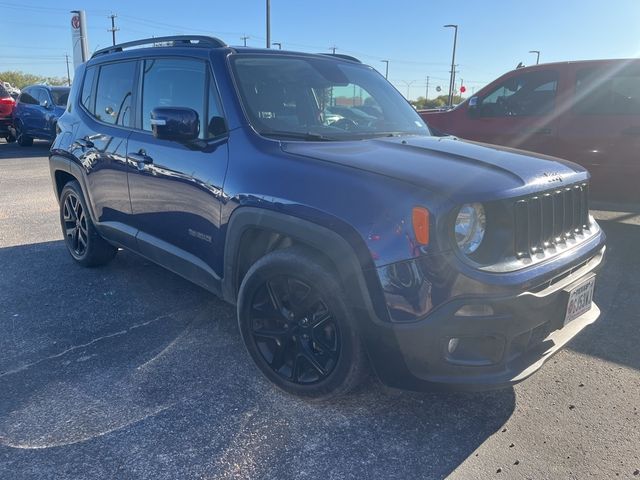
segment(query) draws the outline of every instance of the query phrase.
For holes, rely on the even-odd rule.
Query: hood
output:
[[[508,196],[516,196],[553,188],[588,179],[588,172],[578,165],[552,157],[503,147],[462,140],[452,137],[407,136],[344,142],[282,142],[282,149],[289,153],[343,165],[383,175],[407,182],[446,196],[453,195],[486,200]]]

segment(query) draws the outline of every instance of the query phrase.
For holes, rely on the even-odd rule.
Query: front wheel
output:
[[[305,249],[294,247],[288,249],[275,251],[264,256],[253,265],[244,278],[240,289],[238,303],[238,321],[243,340],[248,351],[263,374],[278,387],[292,394],[316,400],[324,400],[347,393],[358,385],[366,375],[366,357],[351,313],[335,273],[321,259]]]
[[[110,262],[117,253],[117,249],[105,241],[96,230],[91,219],[79,184],[74,180],[65,185],[62,191],[60,201],[60,219],[66,246],[72,257],[81,265],[87,267],[99,266]]]

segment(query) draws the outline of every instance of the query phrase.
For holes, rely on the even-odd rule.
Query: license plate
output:
[[[572,289],[569,293],[569,298],[565,317],[564,326],[581,315],[590,310],[592,303],[595,284],[595,276],[594,276]]]

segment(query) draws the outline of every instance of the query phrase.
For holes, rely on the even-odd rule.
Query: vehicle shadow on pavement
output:
[[[596,284],[595,300],[602,312],[600,319],[570,343],[570,348],[580,353],[594,356],[635,369],[640,370],[640,297],[638,293],[640,289],[640,252],[637,247],[640,243],[640,208],[637,213],[614,214],[614,219],[609,220],[599,219],[598,222],[607,235],[607,251],[605,257],[605,263],[597,277]]]
[[[261,377],[246,353],[237,330],[234,308],[178,277],[131,254],[122,251],[110,265],[100,269],[82,269],[71,261],[61,241],[0,249],[0,329],[0,410],[0,458],[10,476],[70,478],[80,470],[84,478],[304,478],[444,478],[469,456],[490,436],[500,430],[515,409],[514,389],[474,394],[431,394],[390,390],[373,381],[351,396],[326,404],[309,403],[282,393]]]
[[[21,147],[15,142],[7,144],[3,141],[0,141],[0,160],[4,159],[21,158],[37,158],[48,157],[49,154],[50,144],[42,141],[34,141],[33,146],[27,147]]]

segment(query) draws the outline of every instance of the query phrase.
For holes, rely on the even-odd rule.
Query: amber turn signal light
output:
[[[429,242],[429,212],[426,208],[422,207],[414,207],[412,213],[412,222],[415,235],[417,242],[422,245],[427,245]]]

